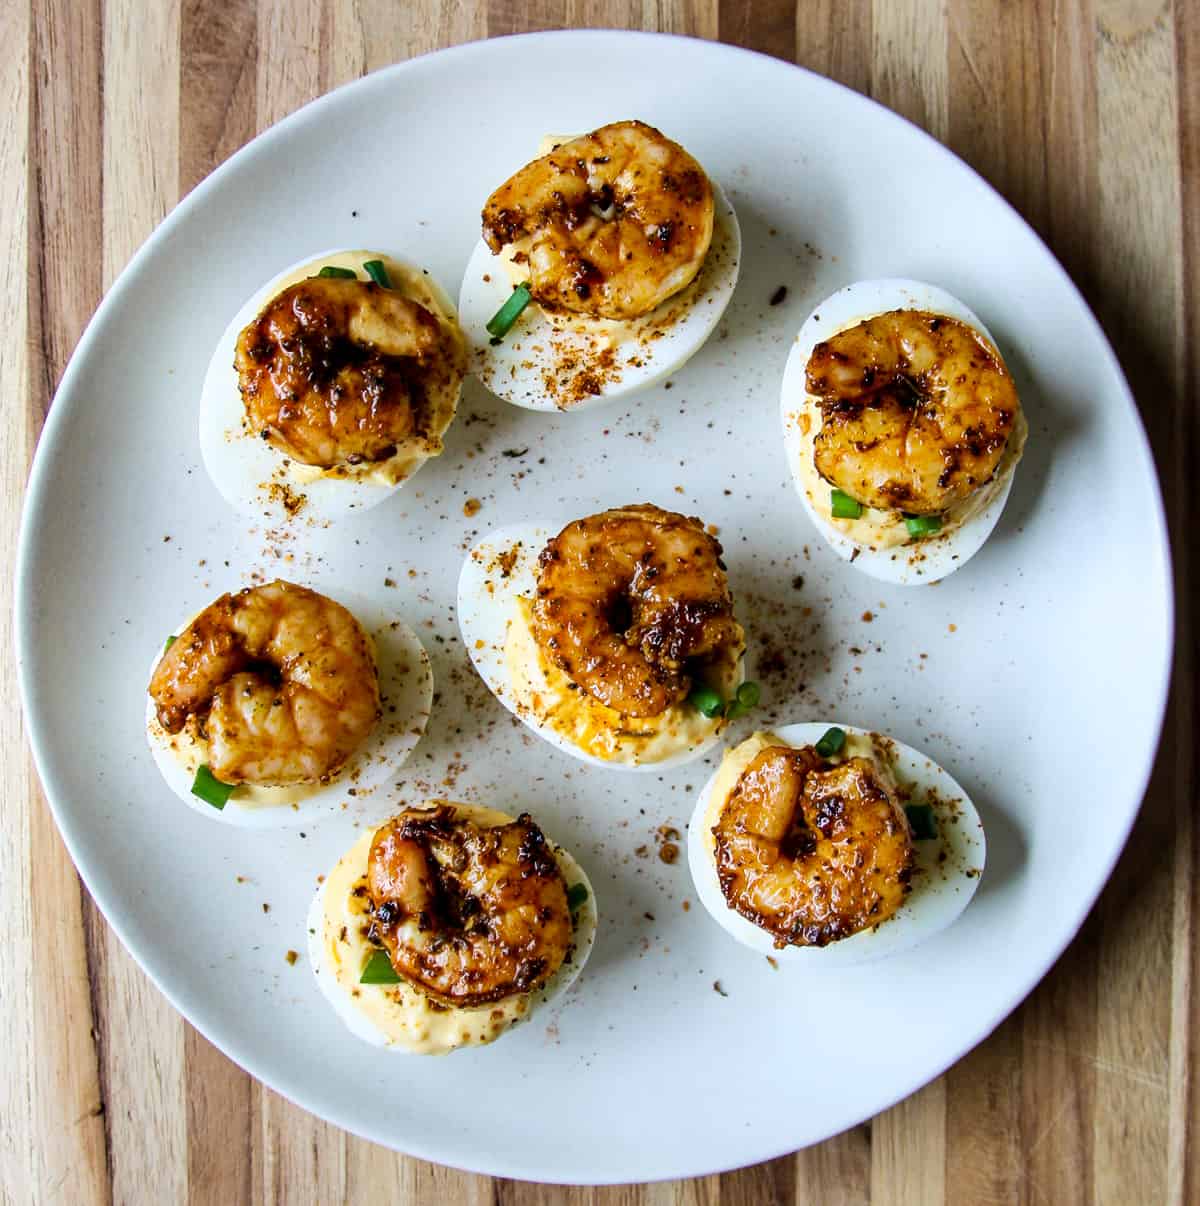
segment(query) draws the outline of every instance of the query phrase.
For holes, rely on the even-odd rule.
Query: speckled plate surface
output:
[[[703,1173],[774,1156],[858,1123],[933,1077],[989,1032],[1030,989],[1068,942],[1103,884],[1137,811],[1159,735],[1171,639],[1168,557],[1158,489],[1142,431],[1114,356],[1071,283],[1024,223],[959,161],[901,120],[849,91],[781,63],[712,44],[618,33],[559,33],[470,45],[387,70],[311,105],[236,155],[168,218],[112,289],[72,359],[42,439],[31,483],[18,564],[17,651],[32,743],[54,813],[82,876],[117,932],[178,1009],[239,1063],[307,1108],[358,1133],[424,1157],[501,1175],[559,1181],[625,1181]],[[838,716],[926,750],[971,793],[987,830],[989,861],[976,899],[952,928],[894,960],[822,973],[772,965],[722,932],[696,903],[685,860],[660,861],[659,826],[683,826],[715,759],[660,775],[623,775],[585,766],[537,739],[489,695],[458,641],[453,605],[462,551],[484,530],[544,514],[578,514],[643,499],[698,514],[719,528],[765,707],[730,731],[734,742],[756,725]],[[481,201],[547,125],[546,94],[559,131],[637,115],[677,137],[725,186],[741,220],[744,260],[735,298],[713,339],[677,376],[635,400],[563,417],[518,410],[469,385],[441,458],[379,508],[337,525],[270,529],[235,516],[208,481],[193,432],[201,384],[214,343],[245,298],[280,269],[325,246],[363,246],[423,261],[452,296],[476,241]],[[814,301],[863,276],[927,279],[963,298],[991,329],[1021,389],[1032,432],[1004,518],[972,563],[936,587],[890,587],[852,571],[818,538],[793,491],[778,432],[778,388],[791,341]],[[604,921],[591,962],[559,1011],[490,1047],[438,1059],[389,1061],[348,1033],[322,998],[302,957],[306,910],[317,880],[368,822],[434,793],[533,814],[578,857],[594,884]],[[171,796],[141,733],[146,664],[186,607],[258,573],[378,595],[415,627],[432,657],[437,693],[428,732],[397,782],[313,829],[241,833],[209,822]],[[482,124],[499,80],[537,77],[539,88],[506,91],[504,122]],[[579,80],[580,58],[607,64],[593,92]],[[854,1043],[816,1041],[832,1015]]]

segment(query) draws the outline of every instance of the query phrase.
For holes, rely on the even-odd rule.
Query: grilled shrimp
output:
[[[542,832],[526,813],[508,824],[487,828],[457,817],[454,807],[443,805],[431,810],[406,810],[375,832],[368,858],[368,886],[372,903],[372,938],[384,946],[397,973],[439,1002],[462,1007],[479,1006],[540,988],[559,968],[570,950],[573,932],[563,876]]]
[[[208,747],[207,763],[221,782],[279,786],[330,779],[368,736],[380,714],[378,676],[370,641],[354,616],[336,602],[309,589],[279,580],[217,599],[199,614],[159,660],[149,687],[160,725],[169,733],[178,733],[193,716]]]
[[[571,523],[542,550],[531,627],[540,649],[578,686],[617,712],[634,717],[656,716],[687,695],[690,687],[689,664],[739,650],[744,636],[734,614],[719,543],[705,532],[701,522],[645,503],[609,511]]]
[[[483,210],[483,238],[495,254],[511,243],[519,244],[516,260],[527,265],[532,296],[541,306],[598,317],[626,319],[646,314],[694,280],[710,247],[715,210],[711,184],[697,160],[656,129],[638,121],[621,121],[568,141],[521,169],[490,196]]]
[[[911,514],[936,514],[967,498],[994,475],[1021,408],[1012,380],[996,348],[971,327],[957,319],[922,311],[898,310],[874,316],[816,345],[807,366],[807,390],[817,398],[823,421],[815,440],[814,464],[822,477],[864,505]]]
[[[241,396],[251,428],[284,454],[304,464],[327,468],[387,460],[402,443],[433,438],[428,395],[447,380],[462,376],[461,351],[452,332],[445,331],[433,313],[397,292],[366,281],[313,277],[288,287],[272,299],[238,337],[235,358]]]
[[[885,921],[899,908],[909,890],[914,857],[908,820],[867,759],[855,756],[831,767],[811,748],[770,747],[760,752],[740,776],[713,829],[718,876],[727,904],[741,915],[773,935],[777,949],[792,945],[819,947]]]

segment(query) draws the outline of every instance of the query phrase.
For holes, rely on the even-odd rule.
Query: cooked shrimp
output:
[[[375,833],[368,857],[368,886],[372,902],[372,937],[384,946],[397,973],[440,1003],[465,1007],[478,1006],[539,988],[558,970],[569,952],[573,931],[563,876],[542,832],[526,813],[508,824],[487,828],[458,817],[453,807],[443,805],[431,810],[406,810]]]
[[[284,454],[305,464],[327,468],[387,460],[403,444],[434,438],[429,394],[452,377],[462,377],[461,353],[452,334],[444,331],[433,313],[399,293],[366,281],[313,277],[284,289],[239,333],[235,358],[241,394],[251,428]]]
[[[740,776],[713,829],[718,877],[727,903],[741,915],[773,935],[777,949],[790,945],[823,946],[889,919],[900,906],[909,890],[914,854],[908,821],[867,758],[854,757],[830,767],[812,749],[771,746],[759,753]]]
[[[521,169],[490,196],[483,210],[483,237],[494,254],[512,242],[520,245],[515,260],[527,265],[532,296],[541,306],[599,317],[626,319],[646,314],[693,281],[707,254],[713,233],[714,207],[711,183],[695,158],[656,129],[638,121],[621,121],[568,141]]]
[[[864,505],[912,514],[936,514],[967,498],[995,474],[1020,409],[1014,384],[998,352],[975,329],[956,319],[922,311],[898,310],[876,316],[840,332],[815,347],[807,366],[807,389],[817,398],[824,422],[815,440],[815,466],[825,479]]]
[[[161,726],[169,733],[178,733],[194,717],[200,738],[207,740],[207,765],[222,782],[279,786],[330,779],[368,736],[380,714],[378,676],[370,641],[354,616],[336,602],[309,589],[280,580],[217,599],[196,617],[159,660],[149,687]]]
[[[608,511],[570,524],[542,550],[531,627],[540,649],[578,686],[609,707],[634,718],[658,715],[689,694],[689,664],[740,651],[743,635],[734,615],[719,542],[704,531],[702,521],[643,504]]]

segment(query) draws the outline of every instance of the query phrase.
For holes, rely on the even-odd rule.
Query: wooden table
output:
[[[25,752],[12,665],[10,578],[0,584],[0,748],[5,753],[0,908],[8,938],[0,947],[0,1021],[4,1034],[0,1107],[0,1172],[7,1202],[242,1202],[631,1203],[912,1203],[1200,1201],[1200,1144],[1191,1142],[1189,1121],[1198,1116],[1197,920],[1195,630],[1190,622],[1195,538],[1180,520],[1196,497],[1200,341],[1200,3],[1161,0],[528,0],[9,0],[0,6],[0,244],[8,286],[0,299],[2,550],[11,565],[27,463],[63,367],[105,288],[178,198],[252,135],[334,85],[409,56],[459,41],[563,25],[631,26],[718,38],[799,62],[874,96],[930,130],[991,180],[1041,232],[1089,297],[1119,351],[1155,446],[1173,525],[1180,604],[1176,689],[1157,772],[1129,848],[1084,930],[1044,983],[994,1035],[938,1081],[874,1121],[798,1155],[716,1179],[613,1190],[560,1190],[466,1175],[396,1155],[319,1122],[262,1087],[213,1049],[170,1009],[108,930],[66,858]]]

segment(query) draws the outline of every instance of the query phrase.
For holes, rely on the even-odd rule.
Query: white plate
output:
[[[177,207],[110,291],[66,372],[35,460],[19,553],[16,620],[21,682],[35,757],[68,849],[113,928],[176,1006],[214,1042],[267,1084],[345,1128],[423,1157],[504,1176],[591,1183],[686,1176],[756,1161],[817,1141],[872,1115],[931,1079],[992,1030],[1041,977],[1075,932],[1117,858],[1145,787],[1160,727],[1172,637],[1169,567],[1162,508],[1146,440],[1114,356],[1076,290],[1026,224],[961,162],[900,119],[855,94],[777,61],[705,42],[599,32],[548,34],[468,45],[373,75],[304,109],[237,155]],[[750,642],[746,673],[765,685],[759,725],[837,715],[925,750],[963,784],[984,818],[990,859],[976,899],[953,927],[902,957],[810,980],[731,942],[693,899],[686,863],[655,858],[655,827],[685,822],[706,765],[636,777],[582,766],[525,731],[478,679],[457,639],[453,605],[462,552],[484,530],[546,514],[577,514],[648,499],[717,524]],[[468,386],[442,456],[381,507],[328,528],[302,525],[290,541],[229,511],[202,470],[194,413],[212,346],[247,295],[311,246],[367,246],[420,258],[453,293],[477,238],[482,200],[545,129],[548,94],[558,129],[582,129],[636,115],[678,138],[727,186],[743,227],[742,281],[717,334],[672,382],[630,402],[562,418],[521,411]],[[430,650],[439,691],[427,734],[402,774],[395,798],[441,794],[531,813],[577,856],[595,885],[605,919],[592,959],[551,1028],[532,1024],[481,1050],[395,1065],[349,1035],[289,949],[305,950],[305,915],[316,880],[387,803],[380,795],[312,831],[234,832],[190,812],[165,788],[142,738],[146,651],[227,558],[234,567],[386,596]],[[890,275],[938,282],[978,312],[999,341],[1025,400],[1032,436],[1003,519],[972,563],[936,587],[891,587],[852,571],[817,537],[792,488],[778,429],[778,390],[791,339],[814,302],[850,280]],[[852,1045],[803,1042],[833,1010],[857,1039]],[[504,120],[486,122],[504,80],[538,80],[538,88],[504,88]],[[905,1027],[877,1025],[881,999]],[[604,62],[592,89],[577,64]],[[186,949],[178,944],[179,910],[191,918]]]

